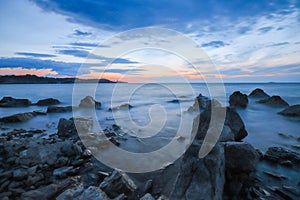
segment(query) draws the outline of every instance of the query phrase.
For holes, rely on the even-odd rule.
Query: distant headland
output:
[[[41,77],[34,75],[24,75],[20,76],[12,75],[3,75],[5,76],[0,76],[0,84],[68,84],[76,82],[77,83],[117,83],[116,81],[112,81],[107,79],[88,79],[68,78],[61,78],[45,77]]]

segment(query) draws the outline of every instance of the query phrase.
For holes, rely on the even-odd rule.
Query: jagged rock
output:
[[[290,105],[279,96],[273,96],[271,97],[257,101],[259,103],[274,107],[286,107]]]
[[[225,149],[226,170],[231,169],[229,170],[234,170],[234,172],[251,172],[255,171],[257,163],[258,163],[259,159],[259,155],[253,146],[245,142],[226,142],[225,144],[224,142],[225,148]]]
[[[71,106],[67,106],[63,107],[59,106],[48,106],[47,111],[47,113],[55,113],[68,112],[72,112],[73,109],[77,109]]]
[[[145,194],[142,198],[141,196],[140,200],[155,200],[155,198],[149,193]]]
[[[110,111],[125,110],[128,110],[132,108],[134,106],[129,105],[131,104],[125,103],[127,104],[123,104],[119,106],[115,107],[109,108]]]
[[[38,101],[36,104],[39,106],[46,106],[59,104],[62,103],[58,100],[53,98],[46,98],[48,99],[43,99]]]
[[[300,154],[296,153],[298,152],[291,151],[287,149],[280,147],[269,147],[267,151],[264,156],[264,159],[270,161],[277,163],[281,163],[284,161],[290,161],[295,164],[298,163],[299,165],[300,161]]]
[[[238,91],[234,92],[234,93],[230,95],[230,101],[229,99],[230,106],[239,106],[243,108],[247,107],[248,101],[248,96],[245,94],[243,94],[239,91]]]
[[[110,198],[114,198],[121,194],[124,194],[129,197],[132,196],[137,189],[137,187],[133,181],[124,173],[119,172],[118,170],[114,170],[112,174],[108,177],[104,179],[104,181],[99,185],[100,189],[104,191]]]
[[[9,116],[1,118],[0,117],[0,122],[10,123],[21,122],[27,121],[33,118],[38,115],[34,112],[26,112],[24,113],[15,114],[10,116]]]
[[[225,123],[224,121],[224,126],[221,124],[212,125],[212,128],[222,125],[223,129],[219,139],[219,141],[228,141],[232,140],[239,141],[246,137],[248,133],[247,132],[245,128],[245,126],[241,118],[234,108],[224,107],[215,107],[214,111],[217,117],[220,116],[224,116],[224,115],[226,111]],[[203,140],[205,136],[207,133],[211,118],[211,110],[206,110],[203,112],[194,119],[192,133],[195,134],[197,139]]]
[[[79,132],[87,132],[92,129],[93,124],[93,120],[89,119],[81,118],[72,118],[68,119],[62,118],[59,120],[58,127],[58,132],[57,132],[59,137],[65,138],[76,135],[78,131]],[[76,127],[75,125],[76,123]]]
[[[27,170],[20,168],[13,171],[13,178],[16,180],[22,180],[27,178],[28,174]]]
[[[271,97],[269,95],[265,93],[262,89],[258,88],[256,88],[256,89],[252,91],[249,95],[249,97],[254,98],[266,98]]]
[[[278,113],[278,114],[287,116],[298,117],[300,116],[300,105],[292,105],[294,106],[290,106],[287,108]]]
[[[33,103],[30,100],[26,99],[16,99],[12,97],[3,97],[0,101],[0,107],[18,107],[25,106],[29,106]]]
[[[56,198],[56,200],[111,200],[107,196],[102,190],[97,187],[93,186],[91,186],[85,189],[83,188],[82,187],[73,189],[69,189],[65,191]]]
[[[257,152],[250,144],[243,142],[225,142],[224,145],[225,150],[226,172],[226,182],[224,190],[224,193],[231,199],[235,198],[240,199],[245,199],[247,196],[247,192],[254,184],[254,180],[250,177],[251,173],[256,171],[256,166],[259,160],[259,156]]]
[[[47,115],[47,112],[42,111],[38,110],[32,112],[36,113],[34,114],[41,115]]]
[[[79,105],[79,107],[86,108],[93,108],[100,109],[101,107],[101,103],[96,101],[92,96],[86,96],[86,97],[82,99]]]
[[[203,109],[206,108],[207,104],[207,102],[209,99],[201,94],[199,94],[195,99],[193,106],[189,107],[188,110],[190,112],[196,112],[201,110],[199,109]]]
[[[55,183],[45,186],[43,186],[37,189],[28,191],[22,194],[21,197],[22,199],[26,200],[30,200],[37,199],[35,200],[42,199],[52,199],[56,197],[59,193],[72,184],[72,183],[71,179],[67,179],[63,181],[56,184],[53,184]]]
[[[175,184],[170,196],[170,199],[179,200],[183,199],[190,200],[198,200],[200,196],[203,199],[222,199],[224,183],[225,183],[225,168],[224,149],[221,144],[217,144],[213,149],[207,156],[203,158],[198,158],[199,150],[201,146],[202,142],[198,140],[194,140],[193,144],[192,144],[184,155],[180,169],[180,171],[175,182]]]

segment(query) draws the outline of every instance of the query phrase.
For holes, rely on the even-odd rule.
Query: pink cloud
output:
[[[24,75],[29,74],[38,76],[53,75],[57,75],[58,73],[50,68],[44,69],[40,69],[32,68],[28,69],[20,67],[16,67],[18,68],[0,68],[0,75]]]

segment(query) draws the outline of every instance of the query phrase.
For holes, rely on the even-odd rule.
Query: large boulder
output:
[[[9,116],[1,118],[0,117],[0,122],[10,123],[21,122],[27,121],[35,117],[36,115],[37,117],[37,113],[33,112],[26,112],[24,113],[15,114],[10,116]]]
[[[73,109],[75,109],[71,106],[59,107],[61,106],[48,106],[47,111],[47,113],[57,113],[68,112],[72,112]]]
[[[281,163],[285,162],[290,161],[295,164],[300,164],[300,154],[296,152],[292,151],[289,150],[281,147],[269,147],[267,151],[264,156],[264,159],[270,161],[277,163]]]
[[[278,114],[287,116],[298,117],[300,116],[300,104],[296,105],[290,106],[289,107],[279,112]]]
[[[86,108],[93,108],[100,109],[101,107],[101,103],[97,101],[91,96],[86,96],[86,97],[82,99],[79,105],[79,107]]]
[[[279,96],[273,96],[271,97],[257,101],[259,103],[274,107],[287,107],[290,105]]]
[[[43,99],[38,101],[36,104],[39,106],[46,106],[59,104],[62,103],[58,100],[53,98],[46,98],[48,99]]]
[[[87,132],[91,130],[93,126],[93,121],[92,119],[78,118],[71,118],[69,119],[61,118],[59,121],[57,129],[58,131],[57,133],[59,137],[64,138],[66,138],[77,135],[78,132],[81,133]],[[76,127],[75,125],[76,123]]]
[[[230,95],[230,101],[229,99],[230,106],[238,106],[243,108],[247,107],[248,101],[248,96],[245,94],[243,94],[239,91],[238,91],[234,92],[234,93]]]
[[[224,145],[225,152],[226,182],[224,189],[224,194],[230,198],[228,199],[246,199],[248,195],[249,188],[250,188],[255,184],[254,180],[251,175],[256,171],[256,167],[259,161],[259,155],[255,149],[250,144],[243,142],[225,142]]]
[[[224,122],[224,124],[211,124],[212,125],[212,129],[219,126],[223,126],[223,129],[220,136],[219,141],[240,141],[248,135],[247,130],[246,132],[245,126],[241,118],[234,108],[224,107],[216,107],[214,110],[216,116],[219,117],[218,116],[222,117],[226,111],[226,116]],[[193,128],[191,133],[196,134],[195,138],[202,140],[204,139],[207,133],[210,123],[211,119],[211,110],[206,110],[203,112],[194,119]],[[221,119],[219,123],[221,123],[222,120]]]
[[[202,158],[198,156],[202,141],[194,140],[193,144],[189,148],[185,154],[182,160],[182,164],[173,189],[170,196],[170,199],[179,200],[183,199],[187,200],[210,199],[222,199],[225,180],[225,168],[224,149],[222,145],[218,143],[213,149],[206,157]]]
[[[208,97],[206,97],[201,94],[200,94],[195,98],[193,106],[189,107],[188,110],[190,112],[196,112],[201,110],[199,109],[203,109],[206,108],[207,102],[209,100]]]
[[[26,99],[16,99],[12,97],[3,97],[0,101],[0,107],[18,107],[25,106],[29,106],[33,103],[30,100]]]
[[[106,177],[100,185],[100,189],[104,191],[110,198],[115,198],[122,194],[125,194],[130,200],[130,197],[134,196],[135,192],[138,189],[135,183],[134,182],[128,175],[117,170],[114,170],[112,174],[108,177]]]
[[[265,93],[262,89],[258,88],[256,88],[256,89],[252,91],[249,95],[249,97],[254,98],[266,98],[271,97],[269,95]]]

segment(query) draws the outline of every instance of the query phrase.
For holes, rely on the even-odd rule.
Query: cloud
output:
[[[244,1],[234,0],[230,1],[216,0],[201,1],[195,0],[188,0],[184,1],[180,0],[168,1],[169,0],[155,1],[144,1],[134,0],[118,1],[113,3],[109,0],[96,1],[76,0],[47,0],[49,1],[31,0],[34,2],[45,11],[58,13],[67,16],[70,22],[87,25],[93,27],[114,30],[124,30],[132,28],[165,24],[182,26],[183,24],[187,24],[194,21],[204,21],[208,19],[218,20],[216,19],[226,18],[231,21],[235,21],[243,16],[245,18],[269,13],[288,8],[292,5],[299,4],[298,2],[294,3],[290,3],[289,1]]]
[[[34,58],[0,58],[0,68],[18,68],[20,67],[24,69],[33,69],[31,68],[38,69],[51,69],[55,71],[60,75],[70,76],[74,76],[76,75],[78,70],[81,65],[81,63],[72,63],[62,62],[50,60],[42,60]]]
[[[20,55],[28,57],[44,58],[51,58],[56,57],[56,55],[48,54],[39,53],[23,52],[17,52],[14,54],[19,55]]]
[[[91,43],[79,42],[73,42],[69,44],[73,46],[88,47],[96,47],[99,45],[95,43]]]
[[[279,42],[281,43],[276,43],[268,46],[271,46],[269,47],[282,46],[287,45],[290,43],[288,42]]]
[[[83,31],[77,29],[75,30],[74,31],[73,35],[78,36],[89,36],[93,34],[91,32]]]
[[[266,33],[272,30],[274,28],[270,26],[266,26],[268,27],[263,27],[258,29],[258,30],[261,34]]]
[[[0,68],[0,75],[24,75],[28,74],[40,76],[53,75],[57,75],[58,73],[52,69],[51,68],[43,69],[30,68],[30,69],[19,67],[15,68]]]
[[[96,55],[85,50],[66,49],[65,49],[61,50],[58,50],[57,53],[59,54],[70,55],[75,57],[84,58],[96,59],[101,61],[101,64],[108,64],[112,62],[114,63],[127,64],[136,64],[139,62],[129,60],[124,58],[111,58],[99,55]]]
[[[227,44],[222,41],[210,41],[212,42],[202,44],[201,46],[204,47],[212,47],[216,48],[223,47],[227,45],[230,45],[228,44]]]

